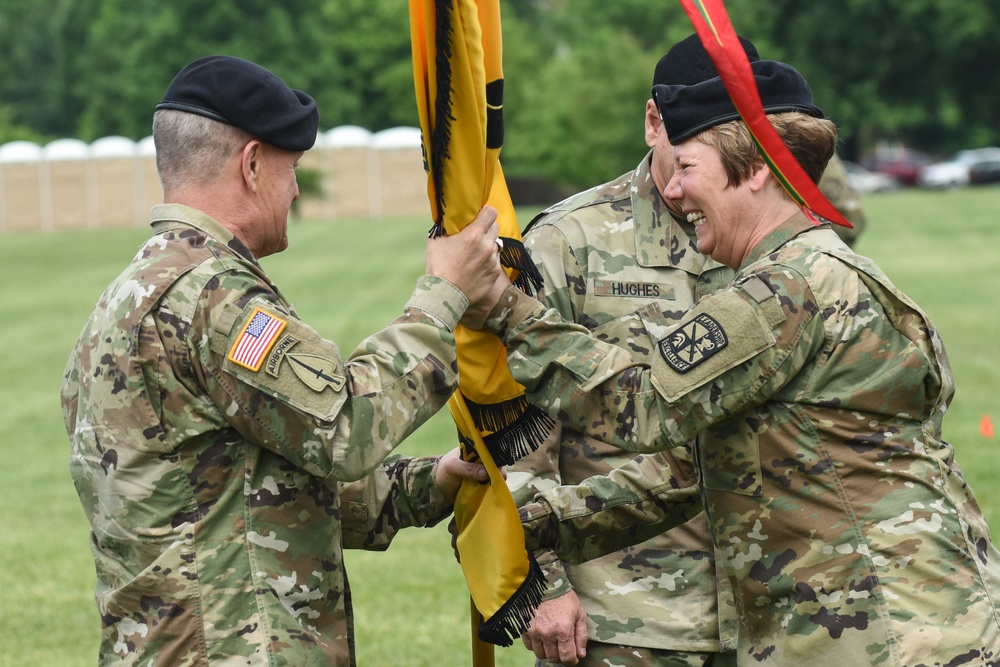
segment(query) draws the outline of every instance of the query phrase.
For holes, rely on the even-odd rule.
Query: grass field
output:
[[[94,581],[87,526],[67,472],[68,447],[58,403],[61,373],[70,349],[96,298],[148,234],[145,229],[0,236],[0,300],[5,314],[0,329],[0,441],[6,464],[0,470],[0,665],[88,666],[95,663],[98,620],[92,596]],[[985,414],[1000,421],[1000,272],[995,268],[1000,251],[1000,187],[949,192],[904,191],[870,196],[864,201],[871,222],[857,249],[879,262],[896,283],[925,308],[942,332],[957,379],[958,393],[946,420],[945,436],[956,445],[958,456],[993,528],[1000,526],[1000,490],[997,440],[980,435],[980,420]],[[307,321],[340,345],[345,356],[368,334],[382,327],[400,310],[423,267],[425,220],[293,223],[290,250],[264,261],[264,266]],[[468,595],[443,525],[433,529],[404,531],[388,552],[347,554],[357,616],[359,664],[366,667],[470,665]],[[407,454],[440,453],[454,446],[454,428],[443,412],[400,447]],[[500,667],[532,664],[519,642],[512,648],[495,651]]]

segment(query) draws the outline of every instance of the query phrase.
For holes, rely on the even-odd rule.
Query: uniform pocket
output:
[[[697,447],[697,457],[703,485],[709,489],[758,497],[762,495],[762,478],[758,434],[747,420],[727,420],[708,429],[701,434]]]

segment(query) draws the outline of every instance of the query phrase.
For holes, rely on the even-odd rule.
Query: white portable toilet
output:
[[[87,144],[78,139],[66,138],[53,141],[42,148],[42,188],[43,204],[42,219],[43,229],[96,228],[99,224],[97,206],[97,185],[96,172],[90,162],[90,150]],[[49,203],[47,211],[44,204],[46,197]]]
[[[427,176],[423,166],[420,129],[411,127],[397,127],[376,133],[372,142],[377,163],[375,183],[379,189],[372,199],[378,202],[372,216],[382,217],[431,215],[427,191]]]
[[[14,141],[0,146],[0,233],[15,231],[37,231],[43,229],[42,216],[41,173],[41,147],[30,141]]]
[[[140,212],[136,199],[137,192],[141,187],[141,180],[136,159],[137,149],[134,140],[119,136],[109,136],[97,140],[90,145],[90,152],[92,167],[96,181],[96,203],[97,225],[103,227],[128,227],[140,225],[144,220],[146,213]]]
[[[324,167],[324,190],[329,198],[331,206],[331,217],[338,219],[351,218],[366,218],[371,216],[372,199],[371,195],[373,174],[372,133],[368,130],[358,126],[348,125],[338,127],[327,131],[324,142],[326,159]]]

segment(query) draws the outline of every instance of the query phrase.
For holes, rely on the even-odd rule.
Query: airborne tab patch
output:
[[[234,343],[228,355],[229,360],[254,372],[258,371],[264,359],[287,324],[285,320],[269,314],[256,307]]]
[[[725,332],[716,320],[706,314],[701,314],[693,320],[670,334],[658,342],[659,351],[667,363],[679,373],[685,373],[720,351],[728,345],[728,339]]]

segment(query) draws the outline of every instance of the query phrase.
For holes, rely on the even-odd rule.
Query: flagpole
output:
[[[476,606],[475,602],[470,595],[470,603],[471,611],[470,615],[471,623],[472,655],[472,667],[495,667],[495,658],[494,645],[484,641],[478,637],[478,630],[483,620],[483,616]]]

